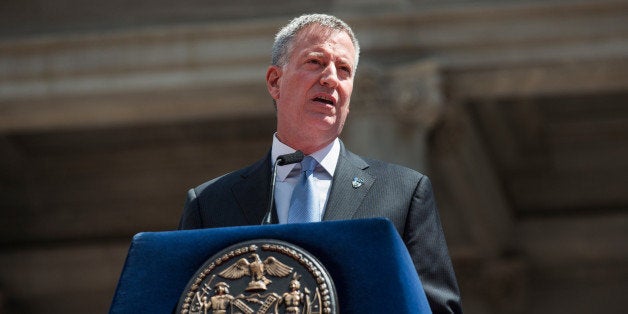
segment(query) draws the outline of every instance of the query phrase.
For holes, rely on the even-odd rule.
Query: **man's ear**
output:
[[[280,92],[279,83],[282,73],[281,68],[275,65],[270,65],[267,71],[266,78],[266,83],[269,93],[273,99],[278,100],[280,96]]]

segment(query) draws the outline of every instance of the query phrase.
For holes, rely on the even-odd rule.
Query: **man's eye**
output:
[[[339,69],[349,75],[351,75],[352,72],[350,67],[346,66],[343,66],[339,68]]]

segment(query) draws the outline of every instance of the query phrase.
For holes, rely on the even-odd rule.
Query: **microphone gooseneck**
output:
[[[278,156],[276,161],[277,165],[281,166],[301,162],[304,158],[305,157],[303,152],[299,150],[298,150],[293,153]]]
[[[298,150],[293,153],[278,156],[273,165],[272,173],[271,177],[270,186],[270,191],[269,195],[268,208],[265,216],[261,224],[264,225],[272,223],[272,216],[274,201],[274,193],[276,182],[277,166],[282,166],[301,162],[305,157],[302,151]]]

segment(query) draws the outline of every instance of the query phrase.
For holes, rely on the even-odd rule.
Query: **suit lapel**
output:
[[[250,166],[249,170],[244,172],[240,180],[233,185],[232,191],[249,225],[261,224],[267,210],[267,206],[270,190],[269,184],[271,171],[270,158],[270,151],[265,158]]]
[[[323,220],[345,220],[353,217],[371,188],[376,178],[365,171],[369,166],[362,158],[346,150],[341,141],[341,150],[324,215]],[[232,192],[249,225],[260,224],[266,214],[270,188],[269,184],[271,172],[270,151],[265,157],[249,167],[243,174],[240,181],[236,182],[232,187]],[[273,221],[277,224],[276,213],[273,213]],[[358,183],[355,188],[353,183],[357,177]]]
[[[323,220],[343,220],[352,218],[364,200],[365,197],[375,181],[375,177],[366,172],[368,165],[365,161],[358,156],[346,150],[341,142],[341,149],[332,184],[329,198],[327,204]]]

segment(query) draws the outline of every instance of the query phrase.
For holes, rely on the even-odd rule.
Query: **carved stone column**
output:
[[[352,98],[352,111],[343,136],[351,149],[361,154],[404,165],[422,172],[427,172],[425,140],[429,130],[438,119],[443,108],[443,98],[440,85],[441,81],[437,64],[429,61],[424,61],[385,69],[372,64],[362,64],[358,71]]]
[[[442,222],[460,283],[466,308],[477,313],[517,313],[525,299],[526,291],[525,277],[527,266],[518,255],[513,243],[515,230],[510,205],[506,199],[497,176],[464,103],[453,102],[445,98],[443,75],[437,63],[428,60],[386,68],[370,64],[362,65],[355,83],[350,118],[343,137],[350,148],[361,154],[404,165],[429,175],[434,185]]]

